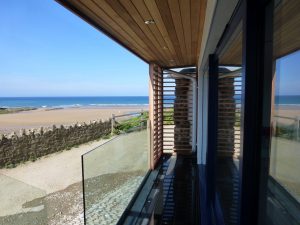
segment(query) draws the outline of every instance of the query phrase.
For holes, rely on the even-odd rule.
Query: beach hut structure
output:
[[[277,70],[276,64],[280,59],[298,53],[300,46],[300,0],[294,0],[103,0],[56,0],[62,5],[149,64],[149,121],[148,125],[150,130],[149,171],[144,180],[120,218],[118,224],[151,224],[252,225],[277,225],[300,224],[299,172],[290,181],[283,171],[280,179],[274,171],[281,165],[292,163],[283,159],[289,152],[273,158],[274,116],[274,102]],[[291,174],[296,172],[291,169],[285,168]],[[85,219],[90,220],[89,216],[85,213]],[[291,158],[297,159],[296,153]]]

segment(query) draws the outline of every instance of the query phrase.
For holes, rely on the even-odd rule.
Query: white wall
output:
[[[199,55],[198,68],[198,96],[197,139],[197,160],[198,164],[206,164],[207,140],[207,127],[208,123],[207,119],[208,101],[208,67],[207,69],[209,55],[213,54],[227,24],[231,17],[238,2],[238,0],[223,0],[219,1],[215,0],[208,0],[207,3],[207,7],[205,19],[204,26],[202,41]]]
[[[206,73],[201,73],[203,74],[199,74],[198,81],[198,119],[197,146],[197,163],[200,164],[206,164],[207,136],[207,122],[208,94],[208,74]]]

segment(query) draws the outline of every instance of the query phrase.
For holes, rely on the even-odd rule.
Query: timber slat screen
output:
[[[240,141],[241,104],[242,80],[239,70],[234,71],[236,72],[219,73],[218,86],[218,127],[217,164],[218,168],[217,173],[217,182],[218,190],[220,193],[222,207],[224,210],[224,215],[225,221],[230,221],[229,224],[232,225],[238,224],[238,216],[239,175]]]
[[[154,168],[162,153],[171,153],[176,152],[182,154],[192,154],[192,135],[193,113],[193,84],[189,79],[183,78],[177,75],[167,71],[163,72],[161,68],[154,64],[150,64],[150,83],[149,102],[150,106],[149,115],[151,127],[151,135],[150,168]]]
[[[239,72],[233,76],[220,75],[219,78],[218,90],[219,90],[218,106],[219,110],[218,119],[218,155],[232,156],[236,159],[238,159],[240,154],[240,132],[241,94],[242,89],[241,76]]]
[[[150,162],[150,169],[154,169],[163,152],[163,99],[163,85],[162,70],[158,65],[150,64],[150,94],[149,92],[150,99],[150,103],[149,101],[150,106],[149,115],[151,126],[151,139]]]
[[[180,153],[187,154],[191,153],[192,137],[192,115],[193,117],[192,104],[193,99],[192,92],[192,85],[189,79],[181,78],[169,72],[164,72],[163,75],[163,149],[164,153],[171,153],[176,152]]]
[[[173,116],[174,111],[175,91],[176,84],[175,83],[175,79],[171,78],[169,78],[165,73],[163,76],[163,88],[164,92],[163,99],[163,110],[164,114],[163,121],[163,151],[166,153],[171,153],[173,152],[174,144],[174,114]]]

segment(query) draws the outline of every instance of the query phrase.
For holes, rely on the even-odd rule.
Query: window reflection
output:
[[[274,22],[273,45],[274,90],[272,116],[272,127],[273,129],[271,142],[270,165],[269,173],[267,214],[268,218],[267,224],[300,224],[300,132],[299,128],[300,118],[300,31],[300,1],[296,0],[283,0],[276,2],[274,10]]]
[[[219,56],[219,61],[218,92],[218,129],[216,174],[217,193],[220,199],[225,224],[232,225],[238,224],[239,186],[239,181],[240,141],[241,137],[240,133],[241,119],[241,105],[242,83],[241,71],[242,67],[242,21],[233,33],[230,39]]]
[[[300,78],[299,74],[300,68],[299,61],[300,63],[300,51],[297,52],[276,60],[276,81],[275,86],[276,90],[275,95],[275,104],[273,114],[274,128],[275,128],[272,140],[272,145],[270,167],[270,175],[274,178],[300,203],[300,178],[299,174],[300,168],[300,132],[299,128],[300,118]]]

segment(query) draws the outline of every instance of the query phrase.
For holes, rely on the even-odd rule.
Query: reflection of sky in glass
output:
[[[296,52],[276,60],[276,95],[300,95],[300,50],[296,51]]]

